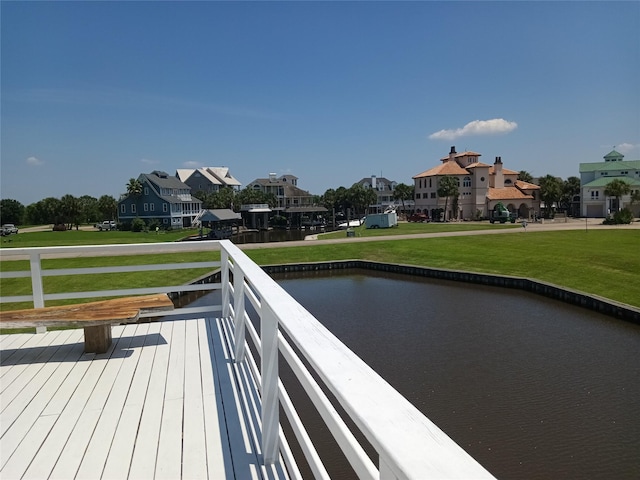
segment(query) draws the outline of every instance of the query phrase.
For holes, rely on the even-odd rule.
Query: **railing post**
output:
[[[42,272],[40,258],[40,253],[32,253],[30,256],[30,264],[33,300],[34,308],[42,308],[45,306],[44,299],[44,294],[42,278]],[[43,333],[47,331],[46,327],[42,326],[36,326],[36,333]]]
[[[262,427],[262,449],[264,465],[277,462],[279,447],[279,414],[278,391],[278,320],[271,307],[263,300],[261,307],[261,345],[262,349],[261,360]]]
[[[245,335],[245,304],[244,281],[244,274],[240,270],[238,266],[235,267],[233,276],[234,288],[234,298],[233,302],[234,308],[234,327],[235,349],[234,356],[236,363],[241,362],[244,357]]]
[[[32,291],[34,308],[44,308],[44,296],[42,278],[42,272],[39,253],[32,253],[30,256],[30,263],[32,287]]]
[[[230,300],[229,277],[229,256],[227,251],[223,248],[221,248],[221,292],[222,314],[223,317],[228,317],[230,313]]]

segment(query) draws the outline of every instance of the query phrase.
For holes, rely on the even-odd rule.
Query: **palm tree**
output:
[[[396,186],[394,190],[393,195],[394,200],[399,200],[402,202],[402,206],[403,214],[405,211],[405,200],[410,200],[414,198],[414,191],[415,187],[407,185],[403,183],[401,183]]]
[[[136,205],[136,217],[138,210],[138,201],[141,196],[143,192],[143,185],[139,180],[131,177],[126,187],[127,189],[127,193],[135,199]]]
[[[77,228],[79,222],[78,219],[80,212],[78,201],[73,195],[67,194],[62,196],[60,200],[61,210],[63,221],[64,223],[69,225],[68,229],[70,230],[75,222]]]
[[[551,213],[553,209],[553,205],[558,203],[561,197],[563,185],[562,180],[549,174],[539,179],[541,201],[542,200],[545,204],[546,218],[551,218]]]
[[[101,219],[104,220],[116,220],[118,207],[118,203],[114,197],[109,195],[102,195],[97,201],[98,210],[102,214]]]
[[[437,193],[440,198],[445,197],[445,202],[444,213],[445,217],[444,220],[446,221],[447,210],[448,202],[449,197],[458,197],[459,193],[458,185],[459,181],[456,177],[452,176],[445,175],[439,179]]]
[[[518,173],[518,175],[517,179],[528,183],[532,183],[533,181],[533,176],[528,172],[523,170]]]
[[[630,184],[625,181],[621,179],[614,179],[607,184],[604,191],[605,195],[611,197],[615,197],[616,201],[615,207],[616,211],[620,211],[620,198],[631,193],[631,188]]]

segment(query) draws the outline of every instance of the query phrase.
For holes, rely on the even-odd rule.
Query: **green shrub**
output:
[[[131,231],[136,232],[140,232],[146,229],[146,225],[145,221],[140,218],[136,217],[131,223]]]
[[[625,207],[603,221],[603,224],[607,225],[624,224],[630,224],[633,220],[633,213],[630,209]]]

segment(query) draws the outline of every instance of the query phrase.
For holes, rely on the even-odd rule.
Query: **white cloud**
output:
[[[195,161],[187,161],[183,163],[183,166],[190,168],[199,168],[202,166],[199,162]]]
[[[44,162],[36,157],[35,156],[31,156],[26,159],[26,163],[31,166],[39,166],[44,164]]]
[[[453,140],[459,137],[477,135],[484,135],[505,134],[517,129],[517,123],[508,121],[500,118],[499,119],[481,120],[475,120],[466,124],[464,127],[456,129],[442,130],[429,135],[429,139],[436,140]]]
[[[640,145],[636,145],[628,143],[622,143],[622,144],[615,146],[615,150],[623,154],[628,154],[639,148],[640,148]]]
[[[148,159],[144,158],[143,157],[140,161],[145,164],[150,165],[156,164],[159,163],[155,160]]]

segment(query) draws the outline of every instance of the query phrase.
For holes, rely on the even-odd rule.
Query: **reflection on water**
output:
[[[586,310],[518,291],[368,272],[347,275],[320,273],[274,276],[281,285],[349,347],[498,478],[594,478],[607,479],[640,478],[640,355],[640,326],[622,322]],[[349,468],[335,464],[332,476],[345,478]]]

